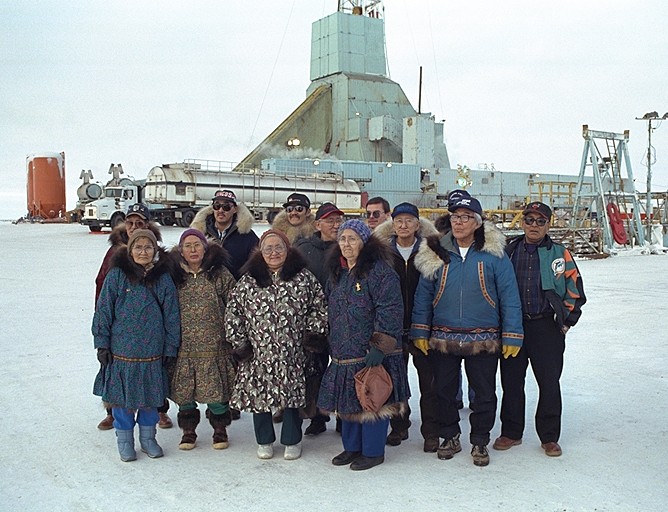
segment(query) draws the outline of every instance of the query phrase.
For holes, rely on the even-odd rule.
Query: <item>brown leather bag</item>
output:
[[[393,384],[390,375],[382,365],[366,367],[355,374],[355,383],[356,393],[364,411],[377,413],[382,407],[391,395],[393,388]]]

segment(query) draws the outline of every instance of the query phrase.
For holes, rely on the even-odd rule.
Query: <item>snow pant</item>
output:
[[[167,413],[169,409],[169,403],[167,399],[165,398],[163,405],[156,410],[160,413]],[[108,415],[112,415],[112,408],[106,408],[106,411]]]
[[[208,403],[207,408],[212,414],[216,415],[225,414],[230,410],[229,406],[229,402],[223,402],[221,403]],[[197,409],[197,403],[193,401],[191,402],[186,402],[182,404],[179,404],[179,412]]]
[[[342,442],[344,450],[350,452],[361,452],[364,457],[377,457],[384,456],[385,447],[389,423],[389,419],[383,419],[375,421],[359,423],[342,420]]]
[[[565,349],[565,336],[551,317],[524,321],[524,343],[516,358],[501,359],[500,370],[503,393],[500,417],[501,421],[501,434],[512,439],[521,439],[525,426],[525,382],[527,367],[530,362],[538,387],[539,395],[535,417],[535,426],[541,443],[557,442],[560,438],[562,405],[560,386],[560,378],[563,367],[563,357]]]
[[[141,408],[137,410],[118,407],[112,407],[112,413],[114,420],[113,424],[115,429],[120,430],[133,430],[136,423],[142,426],[154,426],[158,423],[159,417],[157,408]]]
[[[459,376],[459,387],[456,399],[459,402],[463,402],[463,373],[460,367]],[[475,393],[470,384],[468,387],[468,399],[469,407],[472,408],[471,404],[474,404],[475,398]]]
[[[407,400],[406,402],[406,409],[403,414],[397,416],[393,416],[390,420],[390,424],[392,431],[400,432],[407,431],[411,425],[410,418],[411,411]],[[403,358],[407,373],[408,372],[409,354],[410,356],[409,347],[408,349],[409,344],[405,342],[402,344],[403,348]]]
[[[294,445],[302,441],[302,421],[298,408],[285,408],[283,411],[283,419],[281,429],[281,444],[288,446]],[[253,421],[256,440],[258,444],[272,444],[276,439],[271,412],[263,412],[261,413],[253,413]]]
[[[475,410],[470,413],[470,444],[486,446],[490,439],[490,432],[494,425],[496,413],[497,399],[495,391],[496,385],[496,374],[498,363],[498,354],[483,353],[471,356],[458,356],[431,350],[430,356],[434,358],[434,364],[436,391],[438,402],[439,437],[446,439],[450,439],[461,432],[459,424],[460,419],[456,398],[459,382],[459,373],[463,359],[468,382],[475,392]]]
[[[435,389],[434,372],[431,358],[418,349],[411,342],[408,347],[413,360],[413,364],[417,370],[420,395],[420,401],[419,399],[421,422],[420,430],[424,439],[435,438],[439,438],[438,413],[438,406],[437,397]]]

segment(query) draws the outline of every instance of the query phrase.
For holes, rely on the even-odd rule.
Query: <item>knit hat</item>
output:
[[[340,238],[344,230],[347,229],[353,230],[362,240],[365,245],[372,233],[371,229],[363,222],[357,219],[352,219],[345,222],[340,226],[338,231],[337,240]]]
[[[147,238],[151,241],[155,251],[157,252],[158,248],[157,240],[155,234],[151,230],[145,229],[137,229],[130,236],[128,242],[128,252],[131,252],[133,246],[137,239],[142,237]]]
[[[535,213],[540,215],[545,218],[549,221],[552,215],[552,211],[549,206],[539,201],[534,201],[536,202],[529,203],[525,208],[522,215],[526,215],[530,213]]]
[[[205,236],[202,232],[198,230],[193,228],[189,228],[183,232],[179,240],[179,247],[182,247],[185,239],[189,236],[194,236],[198,237],[206,249],[208,245],[208,242]]]
[[[278,236],[284,243],[287,249],[290,247],[290,242],[287,236],[282,231],[274,229],[269,229],[262,234],[260,238],[260,247],[268,236],[273,235]]]
[[[408,202],[404,202],[396,206],[395,207],[391,215],[393,219],[397,216],[401,214],[408,214],[413,216],[419,219],[419,212],[418,208],[414,205]]]

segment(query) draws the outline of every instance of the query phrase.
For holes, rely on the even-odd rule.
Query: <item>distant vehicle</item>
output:
[[[355,181],[345,179],[333,172],[324,174],[297,172],[293,175],[283,173],[279,174],[260,169],[236,170],[233,163],[205,160],[187,160],[182,162],[153,167],[144,181],[116,176],[104,188],[104,196],[85,205],[81,222],[94,232],[99,231],[104,227],[114,227],[125,221],[125,213],[130,205],[141,201],[149,206],[154,220],[165,226],[178,225],[184,227],[189,226],[200,208],[210,205],[216,190],[229,189],[251,210],[257,220],[266,220],[271,223],[282,208],[282,204],[290,193],[299,192],[306,194],[316,207],[324,202],[332,202],[342,209],[359,209],[361,205],[361,194],[359,186]]]

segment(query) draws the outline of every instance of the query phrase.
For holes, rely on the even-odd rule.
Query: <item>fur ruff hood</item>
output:
[[[171,268],[170,259],[167,253],[162,247],[158,247],[157,254],[158,258],[151,269],[145,274],[144,267],[134,262],[128,253],[127,246],[123,245],[116,251],[112,260],[112,267],[118,267],[126,276],[131,283],[142,283],[147,286],[151,286],[155,285],[164,273],[170,273]]]
[[[307,216],[304,223],[299,226],[294,226],[289,223],[287,212],[283,209],[275,218],[272,224],[272,228],[281,231],[286,234],[291,244],[294,244],[299,238],[309,238],[316,232],[314,216],[312,212]]]
[[[380,420],[394,418],[403,416],[408,410],[406,402],[394,402],[396,403],[384,404],[378,412],[363,411],[358,413],[346,414],[338,414],[342,419],[346,421],[358,423],[373,422]]]
[[[390,218],[377,226],[372,235],[389,244],[395,235],[393,224],[393,220]],[[416,234],[416,236],[423,238],[439,234],[439,232],[431,221],[425,218],[419,218],[420,226]]]
[[[211,243],[208,246],[201,265],[201,270],[206,275],[207,279],[212,280],[222,271],[229,259],[229,253],[220,245]],[[169,251],[169,257],[172,261],[171,267],[173,271],[172,277],[176,286],[180,287],[184,285],[187,279],[187,275],[188,271],[182,266],[187,265],[181,255],[178,244]]]
[[[352,271],[356,275],[362,278],[367,276],[373,268],[377,261],[384,260],[391,266],[392,256],[389,244],[372,234],[366,244],[362,247],[355,266]],[[332,246],[327,252],[326,259],[326,266],[329,270],[330,279],[337,283],[343,270],[342,263],[342,254],[338,243]]]
[[[122,224],[113,229],[110,234],[108,239],[109,243],[112,247],[118,247],[122,245],[127,245],[129,238],[126,228],[124,224]],[[157,224],[153,222],[149,222],[145,228],[151,231],[155,236],[158,242],[161,242],[162,240],[159,228]]]
[[[237,231],[241,234],[246,234],[251,231],[255,220],[253,215],[244,203],[238,203],[237,206],[238,207],[236,215],[232,225],[236,225]],[[206,219],[214,214],[213,206],[210,205],[198,211],[190,226],[190,227],[198,230],[206,234],[207,230]]]
[[[269,270],[260,250],[258,246],[251,255],[248,261],[241,269],[242,274],[248,273],[256,282],[260,288],[265,288],[271,285],[273,281],[270,270]],[[306,262],[300,251],[289,246],[285,263],[279,272],[279,279],[285,282],[291,280],[306,267]]]
[[[441,235],[432,235],[423,240],[415,260],[415,266],[425,278],[433,279],[441,267],[450,262],[450,252],[456,253],[455,247],[451,231]],[[490,221],[485,220],[482,225],[474,232],[474,242],[472,247],[480,251],[489,253],[499,258],[503,258],[506,241],[505,235]]]

